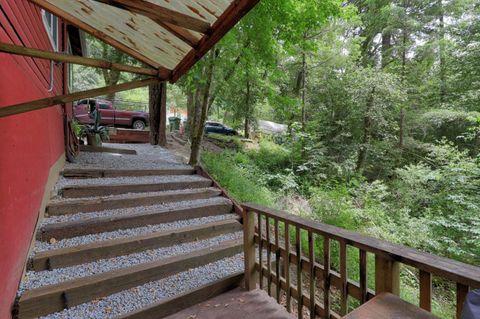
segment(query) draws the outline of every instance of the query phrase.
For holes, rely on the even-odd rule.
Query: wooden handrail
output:
[[[277,210],[254,204],[243,204],[244,231],[245,249],[245,270],[249,281],[246,289],[254,289],[258,274],[261,289],[263,285],[263,278],[267,279],[267,291],[272,296],[272,284],[277,288],[276,296],[279,301],[279,288],[286,292],[286,309],[291,312],[291,297],[301,305],[309,308],[311,313],[320,313],[323,318],[338,318],[339,314],[334,314],[331,310],[330,292],[332,287],[340,291],[340,315],[345,315],[347,311],[347,296],[355,297],[362,304],[375,295],[384,292],[400,294],[400,263],[419,269],[420,291],[420,307],[430,312],[432,295],[431,280],[433,274],[457,284],[456,317],[460,318],[465,298],[470,288],[480,288],[480,267],[470,265],[357,233],[306,219]],[[360,283],[349,280],[347,271],[348,245],[358,249]],[[368,289],[367,272],[367,252],[375,255],[375,291]],[[340,249],[340,267],[338,272],[331,269],[331,258],[330,254],[332,241],[338,242]],[[314,280],[319,280],[323,289],[323,303],[313,302],[315,294]],[[314,256],[314,236],[321,237],[323,244],[323,256]],[[308,273],[310,281],[310,293],[307,297],[302,291],[302,273]],[[297,272],[296,289],[290,283],[290,267],[302,270]],[[302,252],[301,232],[308,233],[308,252]],[[283,234],[279,233],[279,221],[285,226]],[[271,263],[272,253],[276,263],[274,272]],[[255,243],[259,248],[258,261],[256,260]],[[278,240],[281,235],[284,243],[283,248]],[[266,250],[267,258],[266,268],[263,255]],[[280,271],[279,265],[283,265],[283,275]],[[299,310],[299,318],[303,317]],[[317,263],[318,259],[322,264]]]
[[[389,258],[402,263],[444,278],[476,289],[480,287],[480,267],[474,266],[450,259],[423,252],[410,248],[340,228],[306,219],[277,210],[265,207],[260,205],[247,203],[241,206],[250,211],[258,212],[271,217],[290,224],[339,241],[345,241],[347,244],[369,252]]]

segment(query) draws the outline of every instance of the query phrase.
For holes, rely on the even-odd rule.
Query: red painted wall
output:
[[[11,318],[11,308],[21,276],[36,223],[50,168],[62,155],[64,151],[63,110],[60,106],[45,109],[4,118],[0,118],[0,319]],[[55,66],[54,92],[48,93],[51,64],[47,61],[0,53],[0,107],[64,93],[65,79],[62,65]],[[53,49],[44,26],[40,10],[26,0],[0,0],[0,41],[20,45],[48,50]],[[62,28],[58,37],[62,37]]]

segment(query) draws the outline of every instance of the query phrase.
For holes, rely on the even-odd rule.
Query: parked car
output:
[[[86,99],[78,102],[74,109],[74,115],[80,124],[94,124],[94,119],[92,113],[95,109],[99,110],[101,116],[101,120],[100,124],[105,126],[110,125],[121,127],[127,127],[140,130],[144,130],[149,122],[149,114],[142,111],[134,111],[116,110],[111,101],[96,99]]]
[[[206,134],[210,133],[214,133],[228,135],[238,135],[237,131],[233,129],[228,127],[221,123],[211,121],[207,121],[205,127],[205,132]]]

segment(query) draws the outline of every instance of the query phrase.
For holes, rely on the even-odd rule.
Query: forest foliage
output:
[[[215,49],[212,81],[209,93],[209,116],[244,130],[247,137],[253,132],[258,118],[288,124],[289,134],[281,146],[265,141],[257,154],[223,154],[224,160],[235,164],[242,170],[250,170],[259,182],[276,194],[296,194],[308,199],[312,216],[322,221],[374,234],[380,237],[471,263],[480,264],[480,207],[479,134],[480,108],[480,5],[473,0],[359,0],[347,2],[335,0],[263,0]],[[206,67],[201,63],[180,83],[186,93],[202,90],[202,70]]]

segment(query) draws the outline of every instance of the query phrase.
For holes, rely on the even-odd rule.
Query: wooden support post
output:
[[[285,225],[284,234],[285,247],[286,255],[284,259],[284,269],[285,273],[286,289],[286,307],[288,312],[291,312],[291,296],[290,275],[290,237],[289,226],[290,226],[286,220],[283,225]]]
[[[84,91],[72,93],[64,95],[41,99],[0,108],[0,118],[13,115],[46,108],[51,106],[63,104],[79,100],[86,98],[90,98],[111,93],[119,92],[146,86],[160,82],[159,78],[150,78],[148,79],[134,81],[116,85],[110,86]]]
[[[162,82],[157,84],[151,85],[149,89],[149,101],[150,135],[150,141],[152,145],[159,145],[164,147],[167,143],[166,134],[166,104],[167,86],[166,82]]]
[[[360,303],[363,304],[367,301],[368,281],[368,269],[367,271],[368,263],[368,256],[366,251],[361,249],[359,250],[360,270],[360,277],[359,275],[360,283],[359,282],[360,290]]]
[[[347,245],[345,241],[340,241],[340,273],[342,284],[341,294],[340,309],[340,314],[342,315],[346,315],[348,310],[348,285],[347,262]]]
[[[267,243],[268,243],[266,248],[267,252],[267,289],[269,296],[272,296],[272,288],[271,290],[272,282],[272,278],[271,273],[272,275],[271,262],[272,264],[271,257],[271,248],[270,221],[268,216],[267,215],[265,219],[266,229],[266,237]]]
[[[323,286],[324,292],[324,314],[323,319],[330,319],[331,311],[330,307],[331,303],[330,297],[331,277],[331,272],[330,274],[331,266],[331,241],[329,237],[324,237],[323,245],[324,269],[323,268],[324,278]]]
[[[430,312],[431,310],[432,288],[432,277],[431,273],[421,270],[420,271],[420,307],[425,310]]]
[[[0,52],[1,52],[30,57],[50,60],[60,62],[69,63],[111,70],[115,70],[119,71],[152,76],[159,76],[164,80],[168,79],[170,72],[163,72],[163,74],[159,74],[159,71],[151,68],[144,68],[115,63],[106,60],[90,58],[85,57],[53,52],[19,46],[11,44],[0,43]]]
[[[260,213],[257,214],[258,220],[257,224],[258,232],[258,236],[260,240],[259,243],[258,247],[259,253],[259,262],[260,266],[259,275],[259,283],[260,289],[263,289],[263,283],[264,279],[263,272],[263,245],[262,226],[262,217]]]
[[[275,243],[276,247],[275,252],[275,262],[276,284],[276,297],[277,303],[280,303],[281,285],[281,274],[280,272],[281,254],[279,242],[280,235],[279,232],[279,224],[278,219],[275,218],[274,224],[275,232]]]
[[[389,292],[399,296],[400,292],[400,263],[394,261],[383,257],[376,254],[375,259],[375,285],[376,295],[377,295],[383,292]]]
[[[464,305],[466,297],[469,291],[469,286],[464,285],[459,283],[457,283],[456,288],[456,317],[457,319],[461,319]]]
[[[256,289],[256,276],[255,265],[256,261],[255,244],[254,235],[255,237],[255,217],[253,212],[250,212],[246,209],[243,210],[244,234],[244,250],[245,272],[245,288],[250,291]]]
[[[297,274],[297,280],[298,306],[297,311],[298,319],[302,319],[303,317],[303,301],[302,280],[303,282],[302,275],[302,253],[301,244],[302,246],[301,239],[301,228],[297,226],[296,229],[295,244],[297,260],[296,270]]]
[[[311,319],[315,319],[316,317],[316,312],[315,307],[316,309],[315,300],[315,259],[314,251],[315,245],[314,236],[313,232],[310,229],[308,232],[308,243],[309,247],[308,251],[310,266],[309,270],[309,274],[310,298],[310,303],[309,307],[310,317]]]

